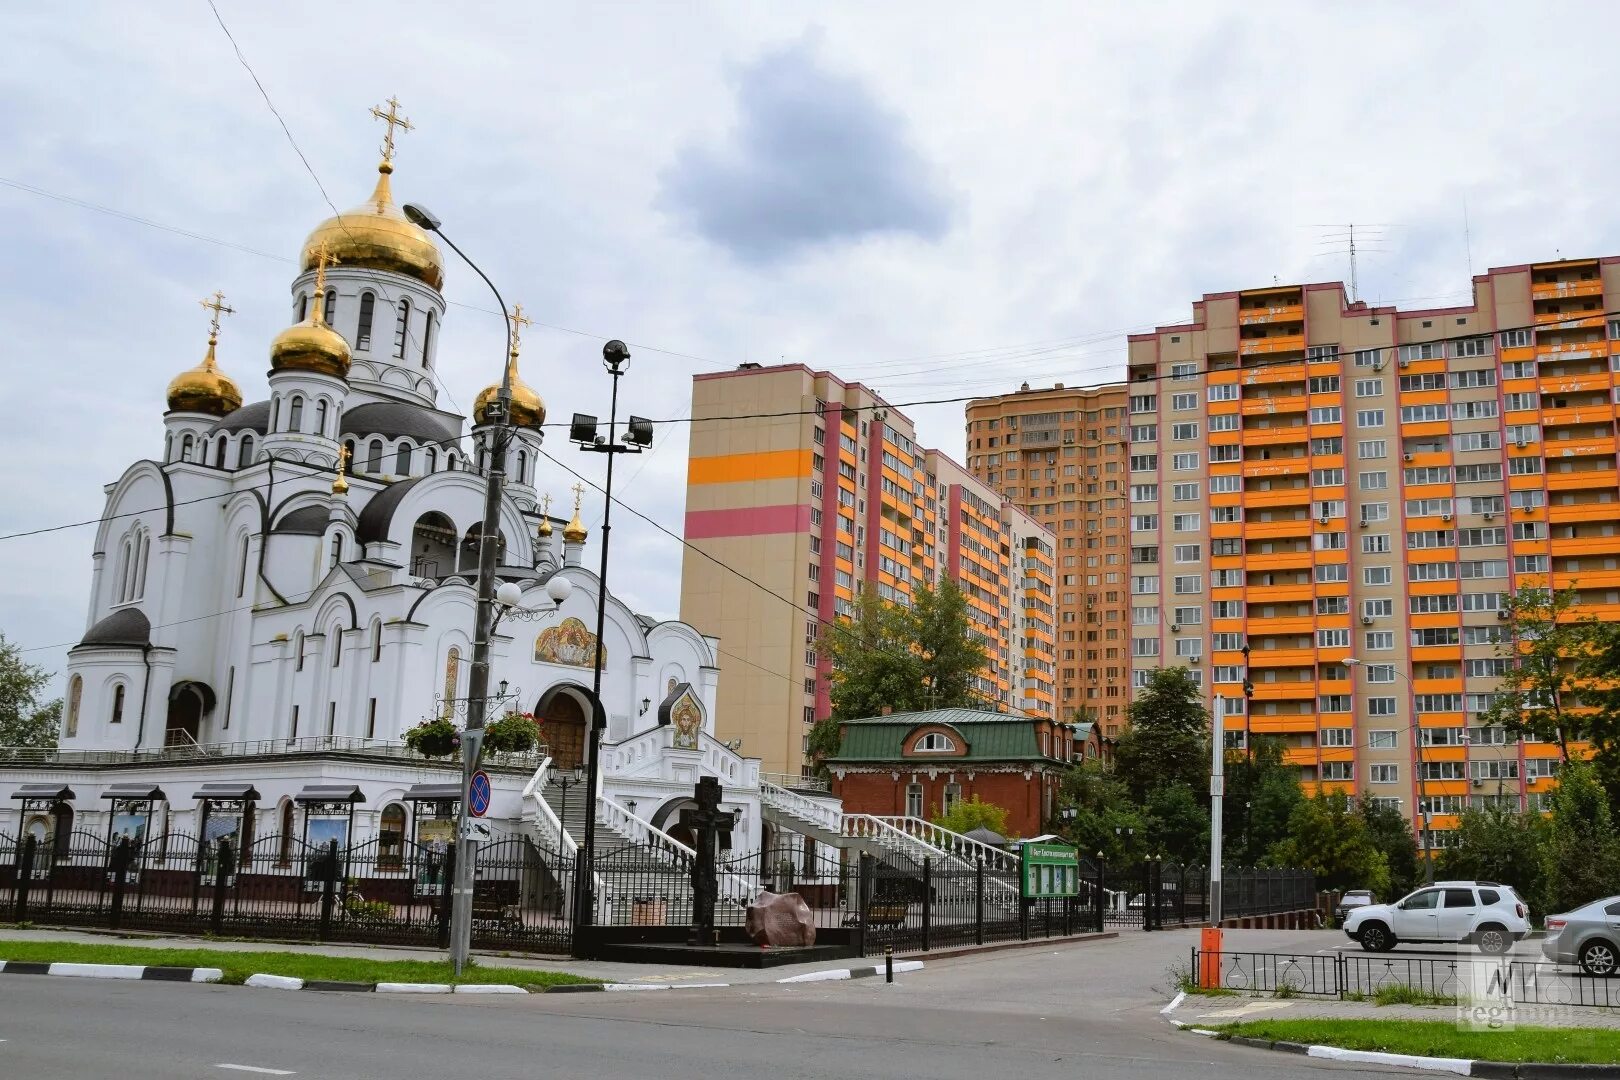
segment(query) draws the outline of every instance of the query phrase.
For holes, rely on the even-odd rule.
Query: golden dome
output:
[[[565,541],[582,543],[586,540],[588,533],[580,518],[577,506],[574,515],[565,527],[563,533]]]
[[[517,354],[515,350],[510,354],[507,370],[510,382],[510,422],[515,427],[538,428],[544,424],[546,416],[546,407],[541,396],[520,378],[517,363]],[[492,384],[481,391],[475,399],[472,414],[474,426],[483,423],[484,410],[499,394],[500,384]]]
[[[443,285],[443,261],[437,246],[424,230],[407,220],[392,198],[389,176],[392,171],[392,164],[385,159],[379,166],[379,178],[371,197],[360,206],[328,219],[317,226],[305,241],[300,258],[301,272],[315,269],[322,246],[342,265],[396,272],[413,278],[436,290]]]
[[[200,364],[179,374],[167,386],[167,404],[169,411],[204,413],[222,417],[241,407],[243,399],[238,385],[218,369],[216,358],[217,334],[210,334],[207,351]]]
[[[553,527],[549,517],[542,517],[538,530],[539,537],[544,538],[549,538],[553,533]]]
[[[273,341],[271,351],[271,370],[295,369],[316,372],[342,378],[346,377],[351,363],[352,355],[348,344],[342,336],[325,324],[321,313],[322,299],[317,293],[309,318],[282,331]]]

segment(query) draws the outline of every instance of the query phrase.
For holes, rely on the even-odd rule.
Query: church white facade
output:
[[[87,633],[70,654],[59,751],[32,762],[0,763],[0,806],[26,785],[66,785],[74,796],[57,809],[96,834],[105,790],[135,782],[162,786],[171,829],[194,813],[194,789],[205,783],[247,783],[257,790],[255,834],[296,830],[299,791],[321,785],[359,785],[354,837],[401,827],[413,786],[454,783],[457,757],[429,761],[399,745],[410,727],[442,713],[464,723],[489,429],[438,407],[437,355],[444,341],[443,259],[430,236],[405,219],[391,196],[391,141],[370,200],[318,226],[305,243],[291,290],[289,327],[270,345],[269,400],[247,403],[222,368],[248,361],[218,356],[219,295],[204,361],[175,378],[152,450],[106,488],[105,514],[95,539]],[[535,483],[546,406],[518,376],[514,340],[512,432],[500,519],[499,578],[522,589],[521,616],[501,620],[494,640],[491,687],[505,686],[501,710],[532,711],[548,696],[543,726],[551,774],[535,776],[538,759],[495,759],[492,819],[561,847],[572,846],[564,824],[533,785],[569,775],[583,758],[593,654],[605,653],[601,699],[607,712],[600,819],[631,840],[673,824],[699,776],[718,775],[738,822],[733,845],[757,851],[762,839],[759,764],[713,738],[719,644],[686,624],[643,617],[600,589],[575,495],[573,520],[551,517]],[[46,817],[15,823],[43,838],[63,825]],[[546,586],[559,575],[572,585],[560,604]],[[606,607],[602,642],[593,636],[600,604]],[[475,418],[496,388],[479,395]]]

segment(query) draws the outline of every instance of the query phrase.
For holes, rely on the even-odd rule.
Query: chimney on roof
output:
[[[1022,383],[1019,389],[1019,392],[1027,392],[1031,389],[1030,385],[1027,381]]]
[[[884,716],[888,716],[892,714],[893,710],[892,706],[889,705],[881,706],[880,715]]]
[[[1059,390],[1064,389],[1064,385],[1061,381],[1054,384],[1054,389]]]

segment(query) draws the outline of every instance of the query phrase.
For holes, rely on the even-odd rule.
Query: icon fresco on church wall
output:
[[[701,706],[689,690],[680,699],[671,711],[671,723],[674,729],[673,746],[679,749],[698,749],[699,734],[703,726],[703,718]]]
[[[592,654],[597,648],[597,639],[579,618],[569,617],[556,627],[546,629],[537,637],[534,650],[534,662],[589,668]],[[605,666],[605,650],[600,650],[600,662]]]

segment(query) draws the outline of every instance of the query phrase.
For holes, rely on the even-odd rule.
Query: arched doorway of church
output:
[[[472,524],[461,543],[457,564],[457,572],[465,574],[477,574],[482,534],[482,522]],[[496,543],[496,566],[505,564],[505,539],[497,532]]]
[[[651,824],[683,844],[695,849],[696,845],[696,836],[691,829],[681,824],[681,812],[688,809],[697,810],[697,804],[692,798],[683,796],[672,799],[660,806],[650,819]]]
[[[577,698],[568,692],[555,695],[547,712],[540,717],[541,737],[552,760],[554,771],[570,770],[585,763],[586,717],[583,707]]]
[[[457,533],[455,526],[449,517],[440,512],[431,511],[419,517],[413,527],[410,554],[410,573],[415,577],[437,578],[455,573]]]
[[[199,741],[201,721],[204,714],[212,706],[211,695],[203,685],[192,681],[185,681],[175,685],[170,693],[165,730],[165,746],[194,744]]]

